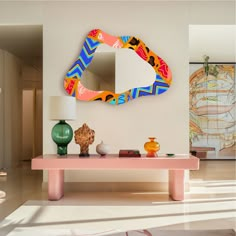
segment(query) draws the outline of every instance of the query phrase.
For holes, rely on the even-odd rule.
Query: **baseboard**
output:
[[[89,192],[167,192],[168,190],[168,183],[166,182],[113,182],[65,182],[65,183],[64,187],[65,191]],[[43,190],[47,190],[47,182],[43,182],[42,184]],[[185,191],[189,191],[189,183],[185,183]]]

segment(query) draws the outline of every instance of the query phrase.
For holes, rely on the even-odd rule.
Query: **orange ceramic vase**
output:
[[[156,138],[154,137],[149,137],[150,141],[145,143],[144,145],[144,149],[148,152],[147,153],[146,157],[157,157],[157,151],[161,150],[160,149],[160,146],[158,142],[155,141]]]

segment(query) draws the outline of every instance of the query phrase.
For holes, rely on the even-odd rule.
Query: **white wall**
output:
[[[0,50],[0,86],[1,90],[0,97],[0,168],[16,167],[22,159],[27,159],[31,156],[33,151],[32,145],[29,151],[29,143],[32,143],[34,138],[33,133],[34,124],[28,120],[24,120],[23,129],[22,128],[22,88],[35,88],[42,89],[42,83],[41,79],[42,75],[41,72],[32,67],[26,65],[18,58],[12,54],[4,50]],[[40,147],[42,148],[42,109],[40,114],[38,115],[35,127],[38,128],[37,137],[37,144],[34,149],[38,150],[38,154],[42,154],[42,151],[39,152]],[[29,134],[22,140],[23,131]],[[30,114],[33,118],[33,109],[31,109]],[[25,101],[31,102],[34,106],[34,100],[29,101]],[[24,108],[23,110],[23,114],[27,114]],[[39,107],[41,106],[38,100]]]
[[[4,80],[4,57],[3,50],[0,50],[0,132],[1,130],[0,135],[0,169],[4,167],[5,167],[4,158],[4,123],[4,98],[3,94]]]
[[[78,102],[78,119],[70,123],[75,130],[85,122],[96,131],[95,143],[90,147],[90,153],[94,153],[96,144],[102,140],[111,145],[112,151],[117,153],[120,148],[137,148],[144,152],[143,145],[149,136],[156,136],[161,146],[161,153],[188,153],[189,149],[188,138],[188,117],[189,113],[188,104],[188,64],[189,60],[188,41],[189,24],[235,24],[235,2],[210,2],[126,2],[122,4],[118,2],[59,2],[51,3],[47,2],[35,3],[0,3],[0,24],[43,24],[44,55],[43,102],[44,109],[43,142],[44,153],[56,153],[56,147],[51,138],[51,130],[54,124],[48,117],[49,96],[66,94],[63,88],[63,79],[67,71],[78,56],[84,40],[88,32],[94,28],[100,28],[111,35],[134,35],[141,39],[155,52],[167,62],[173,72],[173,83],[169,91],[159,96],[140,98],[121,106],[113,106],[99,102]],[[165,181],[166,177],[163,172],[145,171],[109,171],[97,172],[85,171],[80,173],[74,172],[67,173],[67,180],[74,181],[116,181],[120,182],[139,181]],[[79,148],[73,141],[69,146],[68,153],[79,153]]]
[[[30,160],[33,158],[34,148],[34,90],[23,90],[22,99],[23,103],[22,114],[22,140],[22,160]]]
[[[42,118],[43,110],[43,102],[42,95],[43,97],[42,90],[43,89],[36,89],[35,92],[36,93],[35,96],[35,155],[38,156],[38,155],[42,155],[43,151],[43,131],[42,133],[43,127],[43,116]]]
[[[23,92],[23,112],[22,117],[23,115],[22,129],[23,127],[22,134],[22,160],[30,160],[34,157],[42,154],[42,139],[43,141],[42,134],[42,90],[40,89],[30,88],[32,89],[24,89]]]
[[[100,90],[109,91],[113,91],[114,93],[115,89],[115,76],[104,76],[104,77],[100,79],[99,84],[100,84],[99,89]]]
[[[22,63],[22,73],[23,81],[22,88],[26,89],[30,89],[34,88],[38,89],[42,89],[42,71],[39,69],[35,67],[33,67],[24,63],[23,65]]]
[[[42,134],[42,112],[43,114],[42,105],[42,67],[40,67],[40,60],[38,60],[37,63],[38,66],[33,67],[29,65],[23,64],[22,67],[22,76],[23,80],[22,87],[25,91],[29,92],[29,91],[33,93],[33,95],[23,99],[23,108],[26,112],[24,116],[32,121],[28,122],[23,120],[23,151],[22,149],[23,154],[22,158],[23,160],[32,158],[35,156],[42,154],[42,139],[43,141]],[[28,137],[32,137],[29,141]],[[28,128],[24,128],[24,126],[27,127]],[[32,128],[30,129],[30,125]]]
[[[2,71],[1,82],[2,86],[1,99],[1,108],[0,123],[1,129],[0,140],[2,144],[0,153],[1,165],[0,167],[8,168],[17,166],[19,161],[21,157],[21,150],[22,130],[21,126],[22,118],[22,105],[21,101],[22,97],[21,90],[22,79],[21,74],[21,61],[13,55],[6,51],[0,50],[1,65],[0,66]]]
[[[189,54],[190,62],[204,62],[203,55],[207,55],[210,57],[209,62],[235,62],[235,47],[236,39],[235,35],[236,31],[236,25],[190,25],[189,30]]]
[[[99,76],[88,70],[87,70],[83,72],[84,79],[81,80],[81,83],[87,88],[91,90],[98,91],[100,90],[99,86],[99,82],[100,80]]]

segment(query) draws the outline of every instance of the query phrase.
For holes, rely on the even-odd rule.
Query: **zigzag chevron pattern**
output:
[[[124,43],[128,42],[128,41],[130,38],[130,36],[122,36],[120,37],[121,39]]]
[[[95,52],[100,42],[94,40],[90,38],[86,38],[85,43],[84,41],[83,47],[77,61],[73,64],[67,75],[68,78],[72,78],[78,77],[76,78],[81,78],[83,72],[88,66],[91,62]]]
[[[106,33],[99,29],[95,29],[90,31],[84,43],[80,54],[70,69],[67,73],[64,83],[64,87],[67,92],[72,96],[76,96],[76,98],[86,101],[101,100],[108,103],[113,104],[122,104],[132,100],[139,97],[151,95],[159,95],[165,92],[169,89],[172,79],[171,71],[168,66],[163,59],[158,56],[153,52],[139,39],[135,37],[131,36],[122,36],[118,37],[110,35]],[[133,88],[125,92],[120,94],[116,94],[110,91],[100,91],[98,92],[86,89],[80,92],[81,87],[80,80],[84,70],[88,67],[92,60],[95,52],[99,44],[104,43],[110,46],[114,47],[129,48],[134,50],[141,58],[152,66],[156,73],[156,78],[153,84],[145,87]]]
[[[145,87],[135,88],[131,90],[132,98],[135,98],[143,96],[154,95],[158,95],[166,91],[169,87],[169,85],[165,83],[165,81],[158,75],[156,75],[156,79],[152,86],[149,86]]]

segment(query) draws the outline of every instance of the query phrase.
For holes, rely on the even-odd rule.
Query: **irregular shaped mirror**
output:
[[[152,67],[138,56],[135,51],[125,48],[115,48],[108,46],[105,44],[100,44],[97,48],[92,61],[85,70],[82,75],[81,80],[82,85],[88,89],[98,91],[110,91],[114,93],[122,93],[129,90],[133,88],[148,86],[154,83],[156,76],[156,74]]]
[[[84,43],[83,47],[79,56],[68,72],[64,81],[64,87],[68,94],[75,97],[80,100],[88,101],[101,100],[113,104],[122,104],[138,97],[152,95],[158,95],[168,90],[172,80],[171,72],[167,65],[160,57],[156,55],[138,38],[131,36],[122,36],[118,37],[112,36],[98,29],[90,31]],[[139,64],[135,64],[132,60],[137,60]],[[109,45],[109,50],[105,46]],[[142,59],[142,64],[138,60]],[[131,73],[136,71],[136,75]],[[98,46],[103,45],[102,49]],[[94,52],[98,49],[99,53]],[[113,49],[119,48],[119,51]],[[148,80],[144,79],[148,76]],[[123,74],[125,71],[127,74]]]

